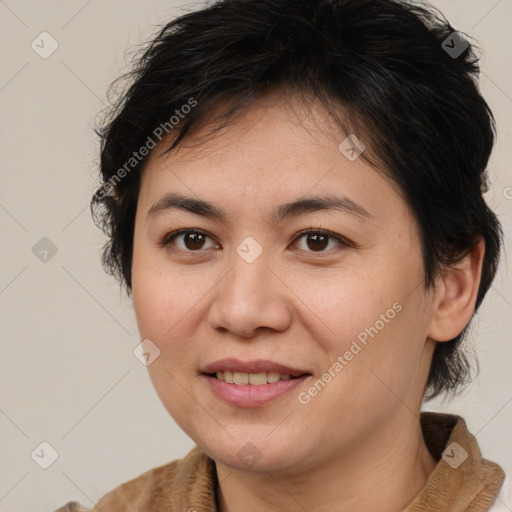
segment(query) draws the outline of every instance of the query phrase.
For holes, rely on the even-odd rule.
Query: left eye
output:
[[[307,230],[309,231],[304,231],[298,234],[294,240],[294,244],[298,240],[305,238],[306,240],[306,246],[313,250],[310,252],[327,252],[324,250],[329,244],[329,239],[335,240],[339,246],[348,246],[349,244],[340,237],[328,232],[317,230]]]

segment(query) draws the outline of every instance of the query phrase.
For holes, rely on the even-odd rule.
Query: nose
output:
[[[244,338],[254,337],[258,329],[263,330],[268,329],[278,331],[283,331],[289,327],[293,315],[292,310],[291,292],[284,283],[278,272],[269,266],[270,262],[264,251],[256,260],[250,263],[246,261],[235,252],[233,256],[231,269],[218,284],[215,288],[211,306],[208,315],[208,321],[211,328],[224,331],[228,331]]]

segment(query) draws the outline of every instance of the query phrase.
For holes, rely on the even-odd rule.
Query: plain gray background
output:
[[[130,56],[126,50],[147,40],[162,22],[205,4],[173,1],[77,0],[66,1],[0,0],[1,63],[0,92],[1,185],[0,190],[1,259],[0,276],[1,345],[0,362],[0,511],[53,510],[74,498],[89,507],[109,490],[147,470],[185,455],[194,445],[167,414],[154,391],[146,369],[132,353],[140,341],[130,300],[123,296],[114,280],[103,273],[98,256],[104,237],[92,222],[87,205],[96,183],[98,144],[92,128],[106,98],[106,90],[114,78],[129,68]],[[498,276],[481,309],[470,340],[480,360],[480,375],[462,397],[450,403],[428,403],[424,409],[452,412],[465,416],[470,430],[476,435],[484,456],[508,468],[512,467],[512,345],[511,341],[512,293],[506,253]],[[512,239],[512,206],[511,135],[512,93],[511,46],[512,0],[436,0],[433,4],[440,8],[456,28],[474,37],[483,49],[481,88],[497,119],[499,138],[490,166],[492,189],[485,196],[503,224],[508,248]],[[58,44],[58,49],[44,60],[39,54],[51,51],[51,44]],[[45,470],[39,465],[51,462],[52,449],[59,457]],[[49,239],[57,252],[53,255],[44,237]],[[38,54],[30,45],[39,44]]]

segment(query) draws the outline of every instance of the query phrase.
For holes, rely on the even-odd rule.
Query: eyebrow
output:
[[[324,210],[334,210],[355,216],[361,219],[372,219],[375,217],[356,202],[347,197],[341,197],[330,194],[303,198],[280,205],[271,213],[270,220],[277,223],[286,218],[293,217],[297,217],[303,214]],[[228,216],[227,212],[223,208],[212,203],[175,193],[167,193],[151,206],[147,214],[146,220],[152,217],[171,209],[178,209],[226,223]]]

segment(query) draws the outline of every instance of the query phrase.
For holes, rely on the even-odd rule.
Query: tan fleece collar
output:
[[[494,502],[505,477],[505,473],[499,465],[493,462],[483,459],[475,437],[468,430],[463,418],[453,415],[426,412],[421,414],[420,419],[425,441],[432,455],[439,462],[429,477],[425,486],[407,508],[405,512],[434,512],[439,511],[462,512],[487,512]]]
[[[404,512],[487,512],[495,500],[505,476],[500,466],[482,458],[476,439],[468,432],[465,421],[458,416],[426,412],[419,417],[427,446],[438,463],[424,487]],[[184,458],[153,469],[128,482],[121,485],[103,497],[92,512],[133,512],[137,511],[166,512],[172,511],[187,512],[217,512],[215,501],[217,478],[214,462],[196,446]]]

